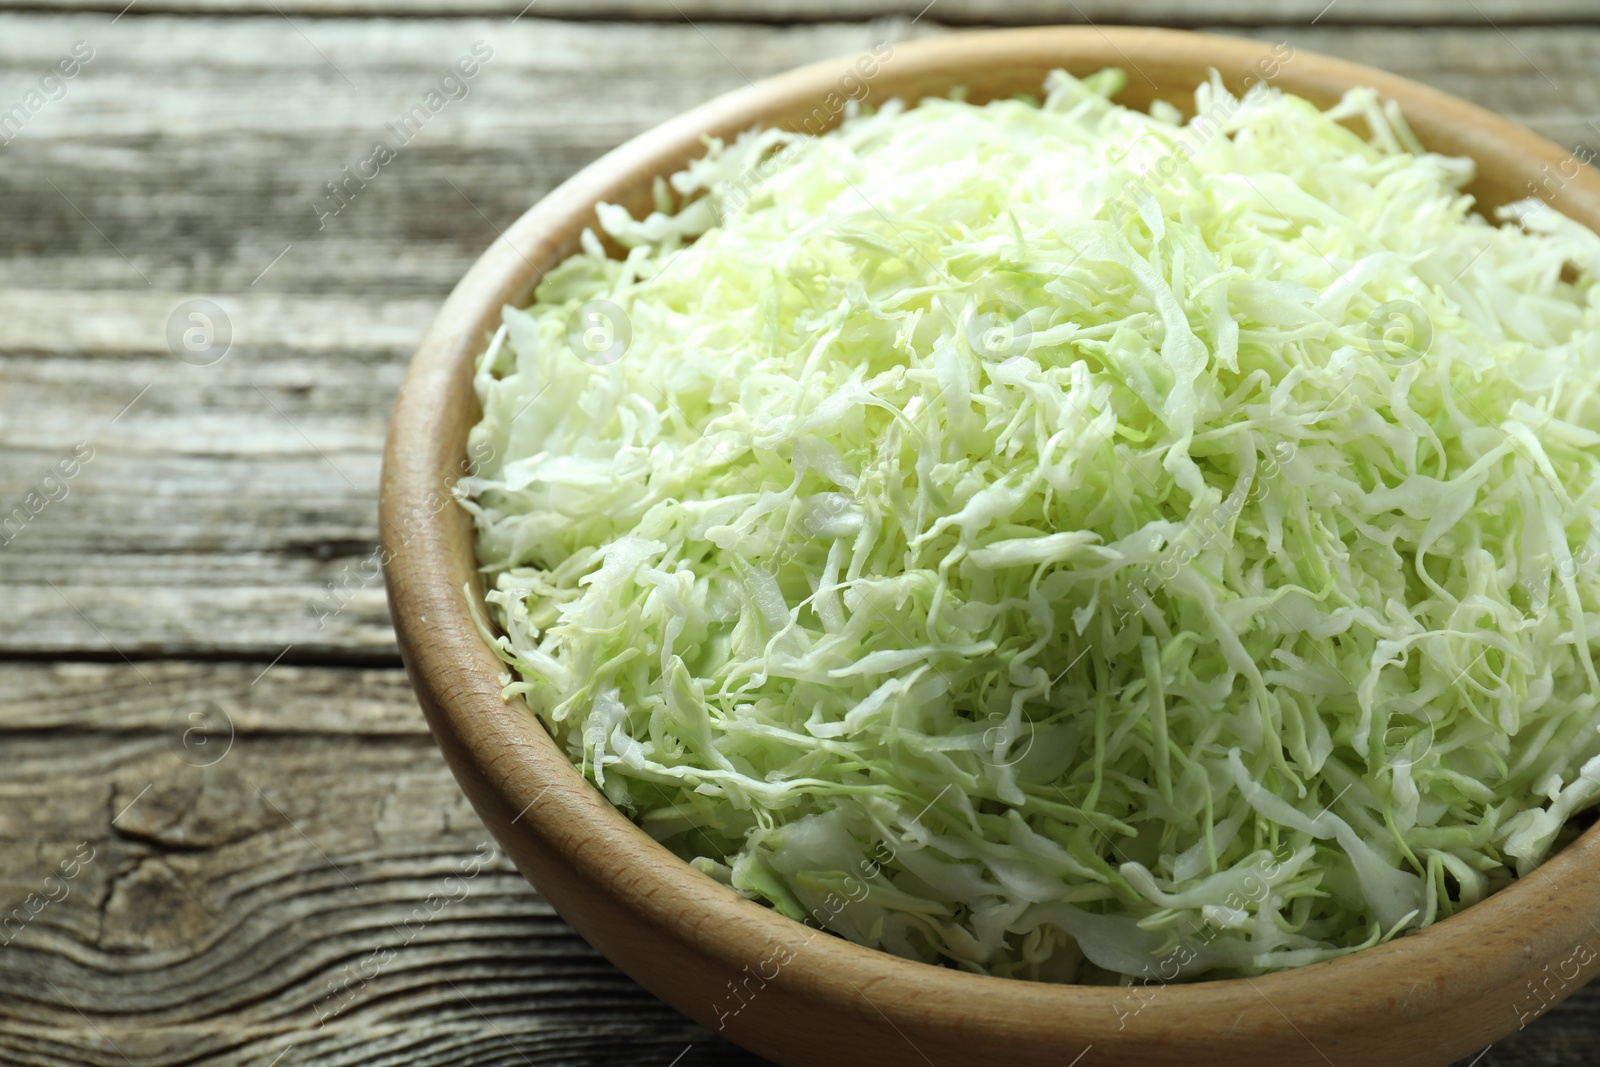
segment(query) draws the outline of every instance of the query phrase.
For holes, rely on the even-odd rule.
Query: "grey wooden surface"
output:
[[[30,499],[43,505],[0,543],[0,918],[19,907],[28,920],[0,926],[0,1064],[655,1064],[663,1067],[756,1062],[657,1003],[586,947],[496,852],[442,764],[405,684],[374,571],[375,488],[384,423],[411,349],[450,286],[500,229],[566,175],[626,137],[714,94],[808,60],[981,21],[1168,21],[1275,39],[1385,67],[1484,104],[1568,145],[1600,148],[1600,23],[1596,3],[1391,0],[1019,4],[942,0],[917,19],[922,3],[791,0],[750,13],[725,0],[640,0],[591,6],[560,0],[403,0],[383,19],[374,0],[69,0],[70,11],[1,1],[0,113],[13,106],[81,40],[94,54],[0,151],[0,517]],[[317,221],[325,187],[479,40],[495,50],[482,72],[340,214]],[[1481,1056],[1480,1066],[1600,1063],[1600,994],[1590,989]],[[173,355],[194,299],[219,307],[229,343]]]
[[[936,0],[769,0],[763,4],[739,0],[519,0],[138,0],[138,11],[161,13],[472,16],[534,14],[544,18],[599,20],[729,21],[744,23],[812,23],[822,21],[861,21],[880,16],[926,17],[944,25],[1057,23],[1259,27],[1264,25],[1310,23],[1337,25],[1395,24],[1416,26],[1557,24],[1592,21],[1596,13],[1592,0],[1267,0]],[[61,0],[48,6],[58,9],[119,13],[128,0]],[[37,0],[0,0],[0,9],[27,10],[45,6]]]

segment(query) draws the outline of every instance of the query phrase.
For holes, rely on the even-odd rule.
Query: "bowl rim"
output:
[[[1127,1022],[1127,987],[1057,985],[979,975],[900,958],[816,932],[713,881],[650,838],[581,777],[534,715],[500,699],[502,664],[479,636],[462,589],[484,603],[472,558],[471,520],[450,502],[449,485],[466,470],[465,433],[478,414],[470,370],[504,303],[522,304],[544,269],[569,255],[599,199],[637,210],[649,185],[640,175],[670,173],[698,153],[702,134],[730,135],[752,126],[788,123],[852,69],[847,57],[809,65],[725,94],[633,138],[566,180],[505,230],[456,286],[415,354],[394,409],[384,456],[380,496],[381,555],[396,634],[408,671],[441,749],[486,821],[537,884],[562,882],[564,894],[600,894],[683,945],[736,969],[786,948],[790,956],[773,982],[820,1005],[863,1016],[869,1007],[893,1027],[926,1027],[951,1014],[995,1040],[1020,1040],[1043,1029],[1111,1049],[1153,1042],[1220,1041],[1227,1022],[1247,1018],[1250,1040],[1335,1040],[1353,1021],[1388,1012],[1417,1025],[1452,1017],[1461,1032],[1436,1047],[1462,1055],[1514,1028],[1523,1014],[1514,1002],[1498,1021],[1460,1016],[1460,1005],[1501,1003],[1506,988],[1600,931],[1600,895],[1582,891],[1600,879],[1600,826],[1593,827],[1527,877],[1428,929],[1327,962],[1248,978],[1201,980],[1163,990],[1161,1012]],[[1018,71],[1060,65],[1080,73],[1110,55],[1164,69],[1193,69],[1199,55],[1231,84],[1270,52],[1263,42],[1144,28],[1052,27],[958,33],[892,47],[894,95],[920,96],[914,86],[1016,80]],[[1511,178],[1568,158],[1561,148],[1487,111],[1394,75],[1297,49],[1278,85],[1325,105],[1350,85],[1368,84],[1399,104],[1421,139],[1434,150],[1506,162]],[[1600,228],[1600,181],[1586,167],[1548,199],[1592,228]],[[705,1026],[727,1021],[714,1004],[687,1003],[656,980],[645,983]],[[610,956],[605,931],[574,922]],[[1503,182],[1480,193],[1491,204],[1512,187]],[[628,950],[611,947],[631,974]]]

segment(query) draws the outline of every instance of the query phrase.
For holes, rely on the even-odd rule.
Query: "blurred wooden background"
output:
[[[1150,22],[1256,36],[1378,65],[1483,104],[1569,146],[1600,150],[1600,5],[1592,0],[1199,0],[1025,0],[779,0],[756,9],[724,0],[76,0],[51,6],[0,0],[0,328],[0,519],[23,505],[28,521],[0,533],[0,912],[26,916],[0,927],[0,1063],[29,1065],[644,1064],[666,1067],[756,1063],[637,989],[576,937],[493,849],[433,747],[400,668],[374,567],[375,488],[386,416],[413,346],[449,288],[499,230],[575,169],[635,133],[717,93],[812,59],[984,22]],[[1600,990],[1589,990],[1480,1056],[1479,1067],[1600,1063]],[[493,51],[479,73],[336,215],[327,190],[478,41]]]

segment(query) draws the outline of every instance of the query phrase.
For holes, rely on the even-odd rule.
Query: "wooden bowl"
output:
[[[712,882],[645,835],[584,780],[526,708],[501,701],[501,664],[474,629],[463,589],[480,598],[470,519],[450,501],[450,485],[466,469],[465,436],[479,414],[469,372],[506,303],[525,303],[540,272],[570,254],[601,200],[647,211],[652,177],[673,172],[702,151],[702,135],[730,137],[758,125],[790,125],[832,114],[825,99],[862,70],[854,57],[813,65],[722,96],[634,139],[577,174],[517,220],[455,288],[413,360],[391,423],[382,478],[381,522],[389,597],[402,654],[437,741],[479,814],[523,872],[586,939],[645,987],[703,1025],[780,1064],[1125,1065],[1443,1064],[1481,1049],[1566,997],[1600,968],[1600,829],[1591,830],[1529,877],[1425,931],[1333,961],[1257,978],[1117,988],[1041,984],[979,976],[909,961],[815,932]],[[1048,70],[1060,67],[1081,75],[1109,65],[1129,71],[1121,102],[1145,109],[1157,95],[1183,107],[1213,66],[1236,93],[1273,58],[1270,46],[1244,40],[1146,29],[1051,28],[963,34],[899,46],[869,79],[871,100],[915,99],[964,84],[974,101],[1039,89]],[[1556,146],[1498,117],[1426,87],[1351,63],[1299,52],[1272,82],[1326,107],[1348,87],[1368,84],[1399,103],[1420,139],[1433,150],[1476,158],[1481,172],[1472,190],[1487,207],[1523,197],[1540,181],[1553,205],[1592,228],[1600,228],[1600,182]]]

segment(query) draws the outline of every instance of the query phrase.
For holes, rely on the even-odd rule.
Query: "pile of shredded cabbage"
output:
[[[1040,101],[892,103],[819,138],[765,130],[722,145],[656,189],[660,210],[640,221],[611,206],[599,218],[627,255],[609,259],[596,235],[541,283],[531,308],[507,310],[476,374],[484,415],[469,444],[480,465],[457,489],[474,516],[507,678],[610,800],[703,871],[797,918],[898,955],[999,975],[1081,982],[1259,973],[1339,956],[1438,920],[1534,869],[1600,792],[1594,642],[1600,631],[1600,238],[1534,201],[1512,207],[1495,226],[1470,211],[1471,162],[1424,153],[1396,111],[1359,89],[1329,112],[1272,90],[1235,102],[1215,79],[1195,93],[1210,133],[1165,104],[1146,115],[1110,103],[1120,72],[1052,77]]]

